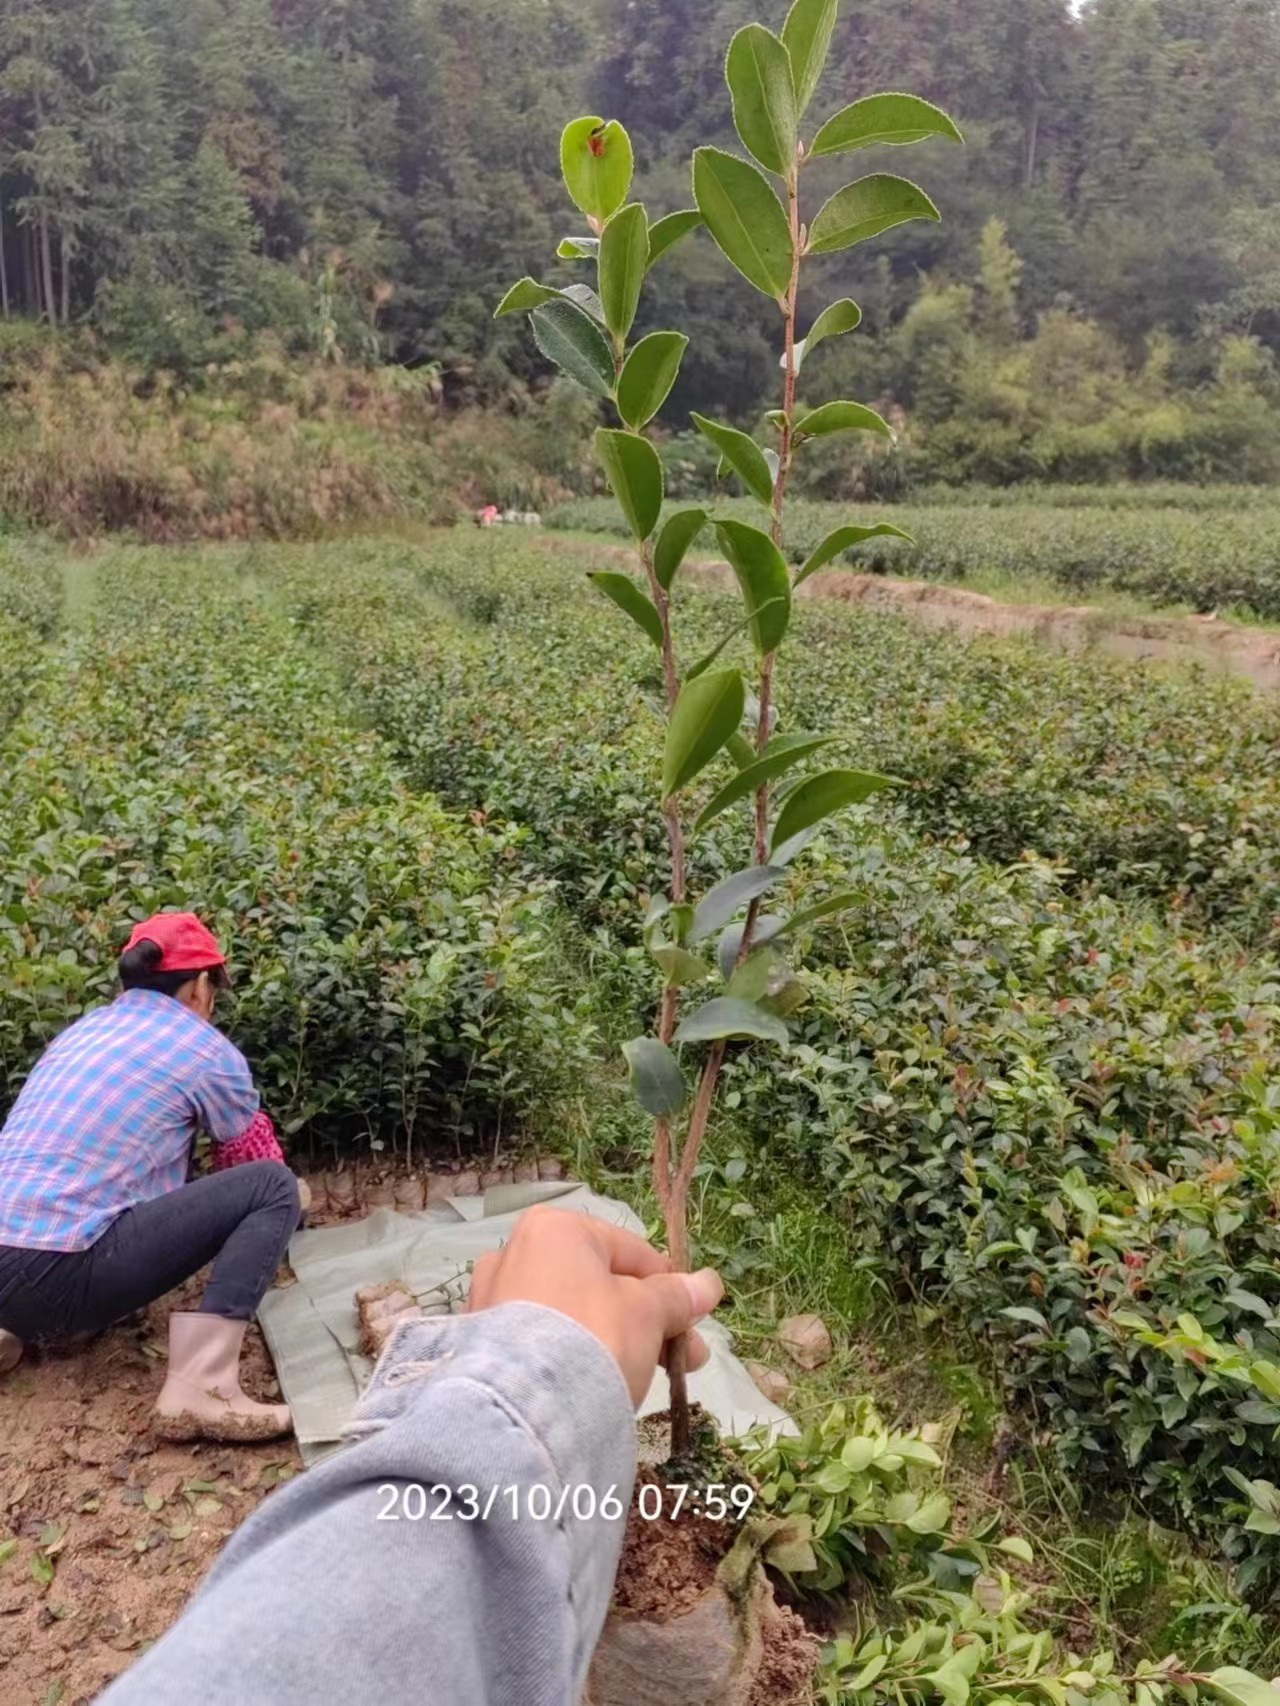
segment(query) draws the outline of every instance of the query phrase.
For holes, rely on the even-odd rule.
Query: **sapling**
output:
[[[693,207],[651,221],[644,206],[630,200],[633,148],[622,125],[589,115],[567,126],[560,145],[564,181],[589,230],[561,242],[559,257],[595,264],[598,286],[554,287],[525,277],[509,291],[497,313],[528,312],[541,353],[619,418],[595,433],[598,458],[634,537],[641,579],[607,571],[590,575],[593,585],[641,628],[661,655],[666,721],[660,800],[670,851],[669,886],[649,907],[643,936],[663,979],[655,1031],[624,1046],[635,1098],[654,1121],[653,1180],[674,1265],[689,1267],[688,1200],[728,1046],[736,1042],[788,1043],[787,1017],[801,994],[786,948],[805,928],[852,905],[851,894],[832,895],[789,916],[763,907],[823,821],[889,785],[888,779],[856,768],[813,768],[808,762],[841,737],[829,732],[780,731],[776,711],[777,664],[798,587],[859,542],[903,531],[888,524],[844,526],[833,531],[793,574],[783,553],[786,496],[796,460],[811,441],[841,432],[892,435],[879,413],[851,400],[805,409],[798,396],[801,373],[823,342],[856,330],[861,310],[847,296],[824,308],[801,338],[799,308],[806,261],[843,251],[909,220],[940,217],[926,192],[905,178],[877,172],[848,183],[808,218],[800,200],[803,174],[812,161],[873,146],[961,136],[953,122],[933,104],[903,93],[875,93],[840,109],[805,140],[805,119],[827,60],[840,0],[795,0],[780,36],[755,23],[735,34],[725,62],[735,127],[750,159],[711,146],[693,154]],[[768,419],[774,440],[763,446],[745,432],[694,413],[694,423],[763,511],[761,527],[688,506],[663,517],[664,475],[658,452],[645,434],[677,381],[689,339],[663,329],[631,342],[646,274],[673,246],[703,227],[734,268],[776,306],[781,318],[781,397]],[[688,659],[678,645],[673,611],[678,573],[696,539],[710,527],[741,588],[745,617],[708,656]],[[755,831],[753,861],[697,898],[690,893],[688,848],[723,812],[745,806]],[[683,1344],[670,1354],[672,1456],[687,1454],[690,1434]],[[753,680],[721,661],[726,645],[745,631],[755,656]],[[693,787],[722,756],[735,768],[709,795]],[[685,1066],[702,1054],[691,1094]]]

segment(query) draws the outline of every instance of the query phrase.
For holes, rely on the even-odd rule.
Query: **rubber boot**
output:
[[[9,1373],[21,1360],[24,1349],[22,1341],[15,1335],[5,1329],[0,1329],[0,1378]]]
[[[289,1406],[256,1404],[242,1392],[239,1381],[239,1364],[247,1323],[204,1313],[173,1313],[169,1318],[169,1351],[168,1374],[156,1404],[154,1426],[161,1438],[181,1442],[204,1439],[226,1442],[270,1440],[293,1431]]]

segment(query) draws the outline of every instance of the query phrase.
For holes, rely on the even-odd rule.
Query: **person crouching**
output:
[[[110,1004],[81,1017],[51,1043],[32,1070],[0,1131],[0,1376],[16,1365],[26,1343],[100,1330],[164,1295],[212,1261],[213,1270],[199,1310],[169,1315],[168,1372],[155,1409],[154,1428],[166,1440],[265,1440],[291,1432],[289,1407],[255,1403],[240,1390],[239,1365],[246,1328],[270,1286],[305,1205],[306,1186],[290,1172],[243,1055],[212,1021],[218,994],[230,985],[225,958],[211,932],[191,913],[164,913],[136,926],[118,964],[122,991]],[[201,1129],[213,1139],[214,1174],[188,1183],[193,1144]]]

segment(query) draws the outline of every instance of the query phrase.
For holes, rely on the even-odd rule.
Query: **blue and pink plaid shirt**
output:
[[[68,1252],[89,1248],[125,1210],[180,1188],[186,1182],[194,1139],[201,1128],[219,1143],[244,1135],[259,1111],[259,1098],[243,1054],[214,1026],[169,995],[133,989],[73,1024],[48,1047],[23,1087],[0,1134],[0,1246]]]

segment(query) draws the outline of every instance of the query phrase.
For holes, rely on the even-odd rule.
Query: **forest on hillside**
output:
[[[192,374],[269,341],[293,355],[436,369],[450,400],[491,404],[547,377],[520,326],[491,317],[504,288],[524,272],[548,277],[547,258],[570,226],[557,169],[557,136],[566,117],[586,109],[622,119],[636,138],[640,193],[655,214],[688,204],[690,147],[732,135],[723,45],[759,9],[753,0],[67,0],[0,0],[0,312],[85,329],[142,369]],[[1280,475],[1276,414],[1280,336],[1280,3],[1261,0],[847,0],[833,54],[832,106],[880,88],[906,88],[945,106],[964,128],[966,147],[930,142],[910,163],[945,219],[863,247],[852,275],[846,258],[815,269],[815,303],[830,284],[859,298],[864,333],[828,365],[829,386],[893,399],[919,429],[923,471],[931,476],[1269,478]],[[651,315],[694,339],[675,402],[751,417],[774,383],[770,313],[704,241],[681,244],[655,276]]]

